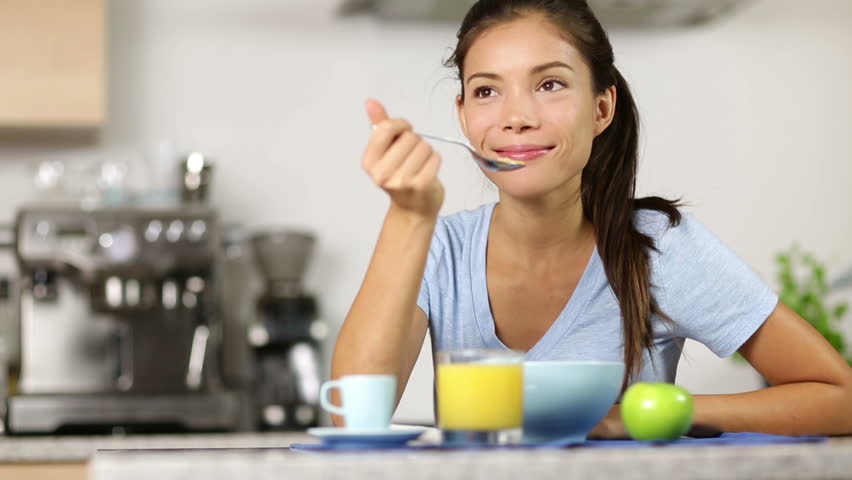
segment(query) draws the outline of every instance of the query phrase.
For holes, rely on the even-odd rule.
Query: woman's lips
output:
[[[512,145],[493,150],[498,153],[500,157],[504,157],[514,160],[526,162],[542,157],[555,147],[551,146],[532,145]]]

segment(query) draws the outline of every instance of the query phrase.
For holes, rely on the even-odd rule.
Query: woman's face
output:
[[[615,105],[615,89],[611,88],[598,95],[594,91],[591,74],[581,54],[559,32],[551,23],[538,17],[525,17],[487,29],[472,44],[464,61],[464,97],[457,100],[459,116],[465,135],[482,154],[492,157],[507,157],[528,162],[525,168],[507,172],[486,172],[487,176],[506,194],[519,199],[535,199],[546,196],[575,197],[579,193],[581,173],[589,158],[593,139],[609,125]]]

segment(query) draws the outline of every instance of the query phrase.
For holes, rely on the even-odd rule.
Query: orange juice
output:
[[[518,363],[514,364],[500,364],[451,363],[438,365],[437,376],[438,412],[440,427],[445,430],[467,430],[484,431],[514,429],[522,427],[523,405],[523,365]]]

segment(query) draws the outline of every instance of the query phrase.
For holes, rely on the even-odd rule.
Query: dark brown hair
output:
[[[614,85],[617,91],[614,117],[608,128],[594,139],[589,162],[582,172],[581,193],[584,215],[595,227],[599,252],[610,285],[620,305],[624,338],[624,360],[627,369],[622,388],[642,369],[644,351],[653,348],[652,314],[656,314],[670,324],[671,319],[662,312],[651,293],[649,251],[656,249],[652,238],[638,231],[634,224],[635,211],[641,209],[657,210],[668,216],[670,226],[677,226],[681,218],[677,202],[657,197],[635,198],[635,188],[639,126],[638,113],[627,83],[614,64],[614,54],[607,34],[585,0],[479,0],[467,13],[459,29],[457,46],[445,65],[458,71],[459,80],[463,78],[464,61],[469,48],[480,34],[491,27],[531,15],[539,15],[558,27],[581,54],[590,68],[595,93],[599,93]],[[464,100],[464,84],[460,93]]]

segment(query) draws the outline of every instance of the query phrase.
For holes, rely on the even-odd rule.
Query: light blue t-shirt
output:
[[[636,381],[658,381],[673,382],[685,337],[701,342],[721,358],[729,356],[748,340],[776,307],[779,297],[734,253],[690,214],[684,213],[680,225],[670,228],[667,215],[653,210],[638,210],[633,218],[637,229],[653,238],[658,251],[650,251],[652,293],[660,308],[675,322],[673,328],[656,315],[652,316],[654,336],[653,363],[645,351],[642,371]],[[496,335],[486,284],[486,250],[488,234],[494,203],[439,218],[429,251],[425,273],[417,303],[428,317],[433,350],[468,348],[508,349]],[[548,331],[526,354],[527,360],[584,360],[623,361],[622,325],[619,306],[606,277],[602,261],[595,249],[571,298]]]

